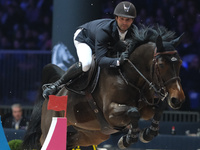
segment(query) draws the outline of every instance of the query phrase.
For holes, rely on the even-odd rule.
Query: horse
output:
[[[121,67],[117,68],[104,68],[100,70],[98,81],[95,88],[90,93],[80,94],[70,90],[68,90],[64,87],[55,95],[59,96],[68,95],[67,114],[67,126],[73,126],[75,132],[71,132],[67,133],[67,150],[69,150],[77,146],[84,146],[97,145],[109,139],[110,135],[118,132],[127,131],[127,133],[120,138],[118,142],[119,149],[124,149],[135,143],[139,140],[145,143],[150,142],[158,134],[159,128],[159,122],[162,116],[163,110],[165,110],[167,106],[173,109],[179,109],[184,101],[185,97],[180,80],[179,73],[182,61],[175,48],[179,45],[183,37],[182,35],[175,38],[175,32],[170,31],[162,26],[155,26],[149,27],[141,26],[140,28],[136,27],[134,29],[134,34],[132,39],[126,41],[121,43],[121,45],[126,45],[126,49],[129,53],[129,57]],[[34,109],[31,117],[31,121],[25,137],[23,145],[26,149],[39,148],[43,145],[51,123],[52,117],[63,117],[65,112],[59,111],[47,110],[48,99],[43,100],[41,97],[38,103]],[[43,71],[43,83],[53,82],[59,78],[64,72],[62,69],[52,64],[48,64]],[[138,122],[140,119],[151,120],[151,125],[147,128],[139,130]]]

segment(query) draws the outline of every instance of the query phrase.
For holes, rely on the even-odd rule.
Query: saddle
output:
[[[84,73],[77,78],[66,84],[65,83],[65,88],[70,91],[74,92],[81,95],[86,95],[87,97],[88,102],[92,110],[94,111],[95,115],[100,123],[101,125],[101,132],[108,135],[108,134],[112,134],[117,132],[120,130],[124,129],[124,127],[122,128],[114,128],[109,125],[104,116],[102,110],[101,112],[98,106],[97,107],[96,101],[92,98],[91,94],[95,89],[97,85],[99,79],[100,73],[100,68],[97,64],[95,60],[95,56],[93,56],[92,59],[92,61],[90,69],[88,72]]]
[[[94,89],[95,89],[99,78],[100,72],[100,68],[97,64],[95,60],[96,59],[94,55],[92,57],[92,61],[90,69],[85,73],[82,74],[77,78],[73,80],[72,80],[65,85],[65,88],[70,91],[77,93],[77,94],[86,95],[86,93],[93,93]]]

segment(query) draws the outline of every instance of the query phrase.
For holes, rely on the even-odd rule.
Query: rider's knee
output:
[[[82,68],[83,72],[87,72],[90,68],[91,64],[88,63],[88,64],[82,66]]]

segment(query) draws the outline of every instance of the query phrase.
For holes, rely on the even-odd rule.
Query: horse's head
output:
[[[176,109],[180,108],[185,99],[185,97],[180,81],[179,73],[182,62],[175,48],[180,42],[183,36],[181,34],[181,36],[169,42],[163,42],[161,37],[159,35],[156,41],[157,52],[155,54],[156,65],[158,74],[158,77],[160,77],[163,85],[168,93],[168,97],[167,99],[168,103],[171,108]]]
[[[182,62],[175,48],[179,45],[183,37],[183,35],[175,39],[174,38],[175,32],[169,31],[164,27],[160,26],[156,26],[150,27],[141,26],[140,29],[135,26],[133,40],[127,41],[126,46],[128,51],[130,55],[128,61],[124,65],[121,72],[125,72],[123,78],[130,85],[131,85],[137,89],[144,90],[139,92],[145,94],[144,97],[148,98],[148,102],[152,104],[156,102],[153,100],[149,97],[154,97],[156,94],[160,99],[164,99],[167,94],[167,99],[168,103],[171,108],[176,109],[180,108],[185,99],[185,97],[180,81],[179,73]],[[150,86],[151,90],[148,90]],[[149,86],[146,86],[148,83]]]

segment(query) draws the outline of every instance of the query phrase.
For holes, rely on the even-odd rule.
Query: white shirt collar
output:
[[[121,33],[118,27],[117,27],[119,35],[120,40],[124,41],[122,40],[124,40],[126,35],[128,31],[128,30],[123,33]]]

